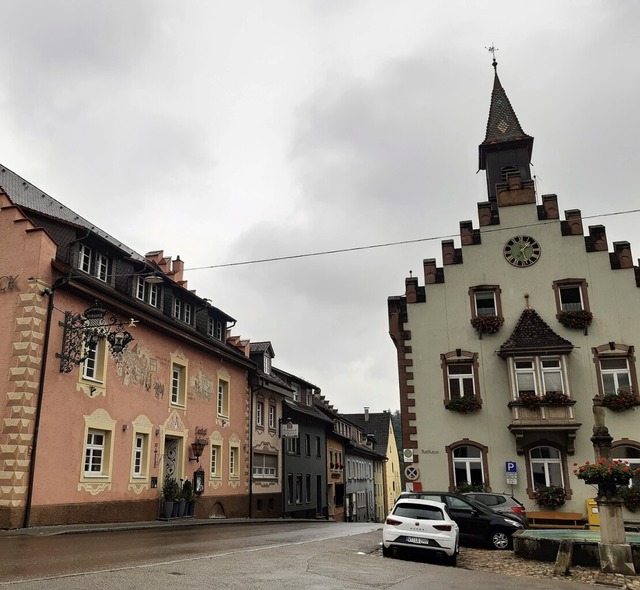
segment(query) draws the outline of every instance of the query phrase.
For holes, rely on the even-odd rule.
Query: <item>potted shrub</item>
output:
[[[604,394],[601,400],[601,405],[605,406],[613,411],[620,412],[631,409],[636,406],[640,405],[640,401],[635,393],[630,387],[626,389],[618,389],[617,393]]]
[[[498,332],[504,323],[503,317],[495,315],[480,315],[471,319],[471,324],[476,331],[480,336],[483,334],[494,334]]]
[[[536,489],[533,495],[534,495],[535,502],[538,506],[551,508],[555,508],[564,504],[566,499],[566,493],[563,487],[551,485],[552,486],[543,486]]]
[[[561,311],[558,316],[558,321],[564,326],[571,329],[581,329],[586,331],[588,326],[592,323],[593,316],[591,312],[584,310],[577,310],[571,311],[565,310],[567,311]]]
[[[164,506],[163,510],[165,518],[169,518],[173,517],[174,506],[175,506],[178,489],[178,484],[174,478],[167,476],[165,479],[162,490],[162,495],[164,502]]]
[[[450,399],[446,405],[447,410],[455,411],[466,414],[468,413],[477,411],[481,409],[481,404],[476,396],[464,396]]]
[[[193,485],[190,479],[185,479],[182,486],[182,494],[186,503],[185,516],[193,516],[195,512],[195,502],[196,498]]]

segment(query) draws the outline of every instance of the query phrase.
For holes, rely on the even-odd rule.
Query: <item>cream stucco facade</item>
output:
[[[424,260],[424,277],[407,277],[404,296],[389,298],[390,333],[398,351],[398,359],[404,447],[413,449],[418,475],[414,485],[425,490],[453,490],[468,482],[483,486],[488,491],[512,493],[531,510],[535,510],[534,491],[541,485],[564,486],[568,498],[562,510],[585,513],[585,500],[595,497],[595,490],[573,476],[573,464],[595,458],[590,438],[594,421],[593,398],[626,389],[637,393],[635,348],[640,339],[640,276],[627,241],[608,245],[604,226],[584,228],[579,210],[566,211],[561,221],[556,195],[536,196],[526,163],[514,161],[530,155],[533,139],[523,133],[509,103],[507,113],[494,113],[497,97],[507,100],[496,76],[498,95],[494,87],[487,137],[481,148],[481,165],[485,162],[489,181],[489,201],[478,204],[477,229],[468,220],[460,223],[460,248],[450,240],[442,243],[442,268],[432,259]],[[613,455],[640,465],[640,440],[637,408],[619,412],[605,410],[606,423],[613,438]],[[591,312],[591,324],[578,329],[565,327],[559,320],[563,311]],[[504,322],[495,333],[477,331],[471,320],[488,312]],[[475,396],[481,408],[464,414],[449,408],[453,398]],[[520,134],[497,139],[491,135],[492,120],[506,127],[511,115],[510,128],[517,127]],[[560,407],[543,403],[545,391],[560,392],[571,399]],[[533,391],[542,405],[532,410],[524,405],[522,392]],[[511,473],[507,484],[506,462],[515,463],[516,474]],[[504,174],[493,186],[491,174]],[[509,240],[523,235],[516,245]]]

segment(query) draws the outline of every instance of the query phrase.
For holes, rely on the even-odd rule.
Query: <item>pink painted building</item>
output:
[[[249,453],[251,400],[248,382],[256,364],[227,340],[227,330],[235,324],[234,319],[187,288],[181,258],[171,259],[158,250],[142,257],[12,172],[3,168],[0,177],[0,398],[0,528],[72,523],[148,520],[164,516],[161,494],[165,477],[193,481],[195,472],[202,487],[195,505],[197,517],[240,517],[249,515]]]

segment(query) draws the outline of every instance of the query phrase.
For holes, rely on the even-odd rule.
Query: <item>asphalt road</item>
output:
[[[294,522],[279,523],[203,526],[51,536],[0,536],[0,587],[21,590],[38,590],[137,589],[144,590],[216,588],[234,590],[356,590],[375,589],[408,590],[472,588],[476,590],[511,589],[517,581],[518,590],[540,590],[552,588],[571,590],[590,589],[594,587],[567,582],[506,577],[488,573],[446,567],[435,561],[430,562],[383,558],[377,548],[381,538],[380,524],[371,523]]]

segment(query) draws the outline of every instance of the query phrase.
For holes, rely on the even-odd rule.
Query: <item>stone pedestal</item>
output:
[[[596,499],[599,508],[601,541],[599,544],[600,566],[602,572],[629,575],[635,575],[635,571],[631,547],[626,541],[623,516],[623,502],[617,495],[610,497],[605,496],[602,489]]]
[[[629,544],[621,544],[599,543],[600,568],[602,572],[634,576],[636,572],[634,566],[631,548]]]
[[[604,544],[624,544],[626,541],[623,516],[623,502],[618,496],[607,498],[599,495],[596,499],[598,506],[600,521],[601,542]]]

